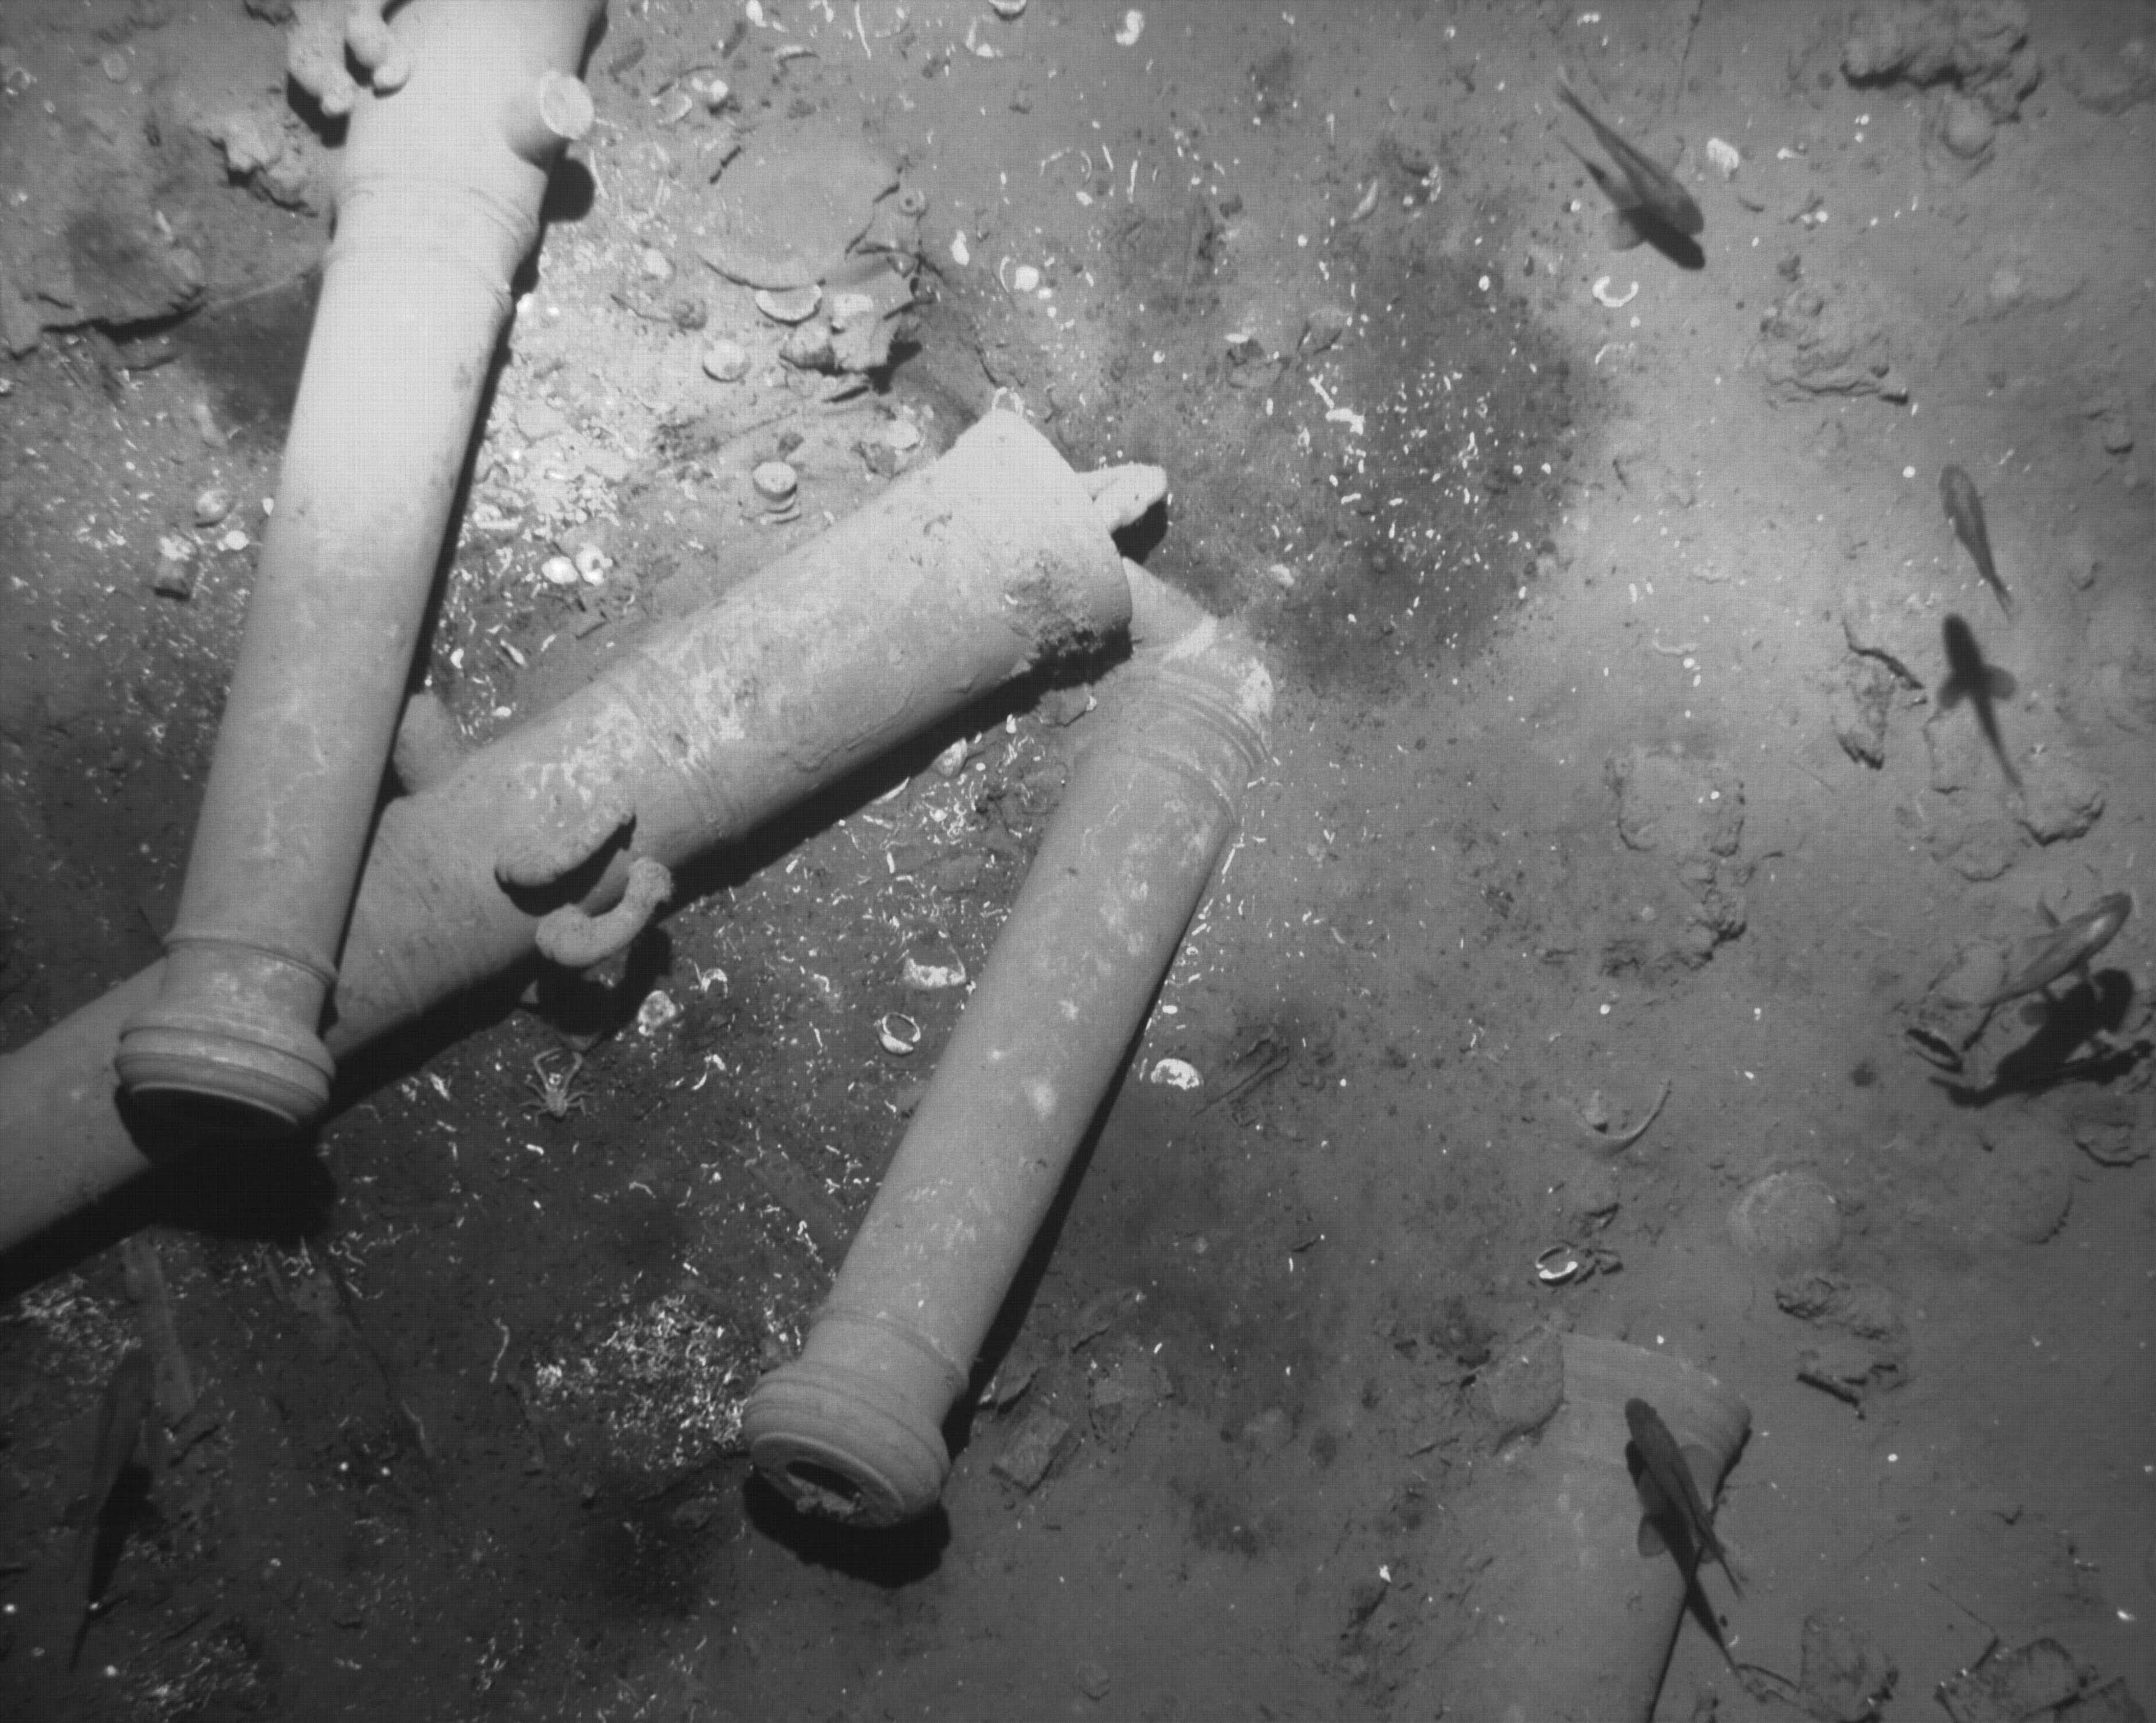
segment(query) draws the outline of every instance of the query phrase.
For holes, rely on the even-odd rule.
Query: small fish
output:
[[[1965,470],[1951,463],[1941,470],[1939,486],[1943,506],[1958,539],[1975,561],[1980,575],[1994,591],[2003,611],[2010,618],[2013,613],[2011,597],[1998,573],[1989,543],[1981,498]]]
[[[1943,641],[1950,673],[1937,695],[1940,710],[1949,710],[1965,697],[1970,701],[1979,725],[2007,779],[2018,790],[2022,783],[2002,743],[1994,704],[2013,696],[2017,685],[2010,672],[1986,662],[1969,624],[1958,615],[1950,614],[1943,620]]]
[[[1647,1512],[1640,1527],[1640,1545],[1643,1555],[1657,1554],[1661,1548],[1689,1545],[1692,1563],[1710,1556],[1721,1566],[1734,1592],[1741,1597],[1743,1590],[1712,1527],[1712,1513],[1704,1500],[1691,1462],[1656,1410],[1642,1398],[1630,1398],[1625,1404],[1625,1418],[1640,1465],[1635,1475]],[[1680,1534],[1676,1540],[1667,1537],[1671,1530]]]
[[[138,1346],[125,1353],[105,1386],[100,1404],[86,1517],[78,1539],[76,1569],[83,1599],[82,1613],[74,1634],[68,1667],[74,1669],[99,1600],[98,1573],[100,1543],[116,1535],[114,1520],[126,1499],[121,1488],[124,1477],[146,1453],[153,1470],[162,1451],[162,1433],[155,1422],[153,1371],[148,1352]],[[117,1535],[125,1536],[124,1524],[117,1527]]]
[[[1615,176],[1567,142],[1614,206],[1613,241],[1620,249],[1638,244],[1656,228],[1687,238],[1700,234],[1704,229],[1703,212],[1669,171],[1608,126],[1586,107],[1568,84],[1559,81],[1558,95],[1588,124],[1618,168]]]
[[[2006,980],[1979,1003],[1987,1008],[2045,988],[2069,972],[2078,970],[2086,975],[2087,963],[2117,935],[2133,911],[2133,899],[2129,892],[2115,892],[2102,898],[2090,909],[2063,923],[2054,922],[2051,930],[2023,941],[2016,951]]]

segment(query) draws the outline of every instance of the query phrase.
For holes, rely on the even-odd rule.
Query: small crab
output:
[[[565,1119],[572,1109],[588,1111],[586,1094],[575,1090],[572,1086],[584,1061],[582,1054],[572,1049],[558,1048],[535,1055],[531,1062],[534,1075],[526,1078],[526,1084],[537,1098],[523,1104],[526,1112],[542,1113],[556,1120]],[[553,1062],[563,1053],[569,1060],[566,1068],[558,1068]]]

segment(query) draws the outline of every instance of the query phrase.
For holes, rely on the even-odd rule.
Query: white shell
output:
[[[634,1019],[639,1035],[648,1037],[680,1016],[680,1007],[663,990],[654,990],[646,996],[639,1006]]]
[[[942,750],[932,763],[932,769],[938,776],[947,779],[955,778],[964,768],[969,753],[969,745],[966,738],[960,738]]]
[[[902,1013],[886,1013],[877,1023],[879,1042],[886,1052],[898,1057],[909,1056],[919,1045],[923,1033],[919,1022]]]
[[[769,503],[782,503],[793,496],[798,486],[798,473],[789,464],[781,460],[772,460],[758,464],[752,472],[752,482],[757,494]]]
[[[593,585],[603,584],[607,572],[612,565],[612,559],[598,546],[588,543],[578,547],[571,559],[577,573],[585,584]]]
[[[1704,147],[1709,162],[1725,179],[1732,177],[1742,163],[1742,156],[1737,147],[1719,137],[1711,137]]]
[[[1203,1077],[1194,1066],[1179,1058],[1168,1057],[1158,1061],[1149,1073],[1148,1081],[1187,1091],[1202,1087]]]
[[[964,985],[968,979],[963,965],[959,964],[926,965],[909,955],[905,960],[901,978],[905,985],[914,990],[926,991],[944,990]]]
[[[1113,39],[1118,46],[1127,48],[1135,46],[1143,33],[1146,21],[1143,12],[1135,8],[1126,11],[1120,28],[1114,32]]]
[[[788,325],[799,325],[814,314],[822,299],[820,288],[812,284],[798,288],[782,290],[757,290],[753,299],[760,312],[772,321]]]
[[[549,584],[560,586],[574,585],[580,578],[574,563],[567,556],[557,555],[547,558],[541,565],[541,575]]]
[[[745,377],[749,368],[749,357],[741,344],[729,338],[720,338],[711,342],[705,349],[701,357],[701,367],[707,376],[721,382],[737,382]]]
[[[989,0],[990,8],[1000,18],[1007,20],[1014,19],[1021,16],[1026,9],[1028,0]]]
[[[1040,283],[1040,272],[1036,267],[1029,264],[1022,264],[1014,268],[1011,275],[1011,285],[1014,291],[1021,294],[1030,294],[1037,290]]]

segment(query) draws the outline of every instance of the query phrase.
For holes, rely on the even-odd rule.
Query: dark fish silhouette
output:
[[[2011,697],[2017,685],[2010,673],[1985,661],[1969,624],[1958,615],[1949,614],[1943,620],[1943,641],[1950,674],[1938,692],[1940,710],[1950,710],[1964,697],[1969,699],[1979,725],[2007,779],[2018,790],[2022,784],[2003,745],[1998,725],[1994,702]]]
[[[1559,81],[1558,95],[1588,124],[1619,170],[1614,175],[1566,141],[1614,206],[1613,242],[1621,249],[1640,244],[1656,226],[1687,239],[1702,233],[1705,218],[1698,205],[1669,171],[1607,126],[1585,106],[1568,84]]]
[[[2087,964],[2119,931],[2133,911],[2133,900],[2130,893],[2118,892],[2106,896],[2087,911],[2022,942],[2012,956],[2008,977],[1979,1004],[1989,1007],[2044,988],[2071,971],[2080,970],[2086,976]]]
[[[127,1517],[141,1499],[139,1491],[131,1498],[122,1487],[124,1479],[145,1455],[152,1470],[158,1464],[163,1444],[154,1408],[153,1372],[148,1352],[137,1346],[125,1353],[107,1384],[100,1402],[96,1443],[92,1457],[89,1506],[78,1541],[76,1565],[84,1606],[72,1643],[68,1668],[74,1669],[100,1598],[99,1570],[117,1558],[118,1545],[126,1536]]]
[[[1721,1565],[1734,1592],[1742,1596],[1742,1588],[1712,1527],[1712,1516],[1697,1480],[1691,1463],[1655,1408],[1643,1399],[1631,1398],[1625,1404],[1625,1418],[1638,1463],[1634,1474],[1645,1510],[1639,1533],[1641,1554],[1652,1556],[1666,1547],[1676,1551],[1681,1565],[1688,1547],[1691,1566],[1709,1556]]]
[[[1965,470],[1951,463],[1941,470],[1939,486],[1943,507],[1959,540],[1975,561],[1980,575],[1994,591],[2003,610],[2011,618],[2012,600],[1998,573],[1989,543],[1981,498]]]

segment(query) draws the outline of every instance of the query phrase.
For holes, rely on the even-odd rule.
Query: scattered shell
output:
[[[670,279],[674,274],[674,266],[665,254],[656,247],[645,247],[639,253],[639,265],[641,275],[647,280],[662,282]]]
[[[1008,20],[1014,19],[1021,16],[1026,9],[1028,0],[989,0],[990,8],[999,18]]]
[[[1711,165],[1726,179],[1732,177],[1741,165],[1742,157],[1736,147],[1718,137],[1710,137],[1705,147],[1705,152]]]
[[[970,264],[970,252],[963,231],[954,232],[950,249],[950,254],[955,264],[963,267]]]
[[[217,541],[218,548],[228,553],[236,553],[246,550],[252,542],[248,533],[242,528],[234,527],[223,533]]]
[[[1606,308],[1619,309],[1629,305],[1640,291],[1640,284],[1635,281],[1622,296],[1614,296],[1610,288],[1611,277],[1606,275],[1594,280],[1590,289],[1593,297]]]
[[[759,311],[772,321],[788,325],[798,325],[814,315],[821,301],[821,289],[813,283],[803,286],[777,290],[760,289],[753,297]]]
[[[1031,294],[1040,287],[1041,277],[1040,271],[1035,266],[1023,263],[1012,270],[1010,280],[1012,291],[1020,294]]]
[[[221,487],[213,486],[199,491],[193,501],[193,517],[196,526],[206,527],[218,524],[230,514],[235,505],[235,499],[231,492]]]
[[[183,601],[192,598],[194,590],[195,579],[192,563],[187,560],[162,556],[152,579],[152,589],[157,595]]]
[[[908,451],[918,446],[922,440],[922,432],[912,420],[903,418],[894,418],[887,423],[882,433],[882,440],[886,445],[899,452]]]
[[[701,366],[706,375],[720,382],[737,382],[744,378],[749,368],[749,357],[741,344],[729,338],[721,338],[711,342],[706,347],[701,357]]]
[[[577,584],[580,576],[575,564],[567,556],[557,555],[547,558],[541,566],[541,574],[548,584],[558,586],[567,586]]]
[[[1146,21],[1143,11],[1132,8],[1124,13],[1121,25],[1114,33],[1113,39],[1117,45],[1127,48],[1134,47],[1142,35]]]
[[[913,990],[928,991],[944,990],[964,985],[968,979],[963,964],[923,964],[910,955],[905,960],[902,974],[903,985]]]
[[[1731,1236],[1741,1251],[1784,1270],[1819,1265],[1830,1256],[1842,1236],[1839,1203],[1825,1182],[1810,1170],[1799,1169],[1769,1173],[1748,1186],[1730,1214]]]
[[[680,1016],[680,1007],[663,990],[654,990],[645,997],[637,1011],[634,1021],[639,1034],[647,1038]]]
[[[184,564],[192,560],[196,548],[193,541],[183,534],[162,534],[158,542],[158,551],[161,560],[174,563]]]
[[[783,504],[793,497],[798,487],[798,474],[791,465],[780,460],[759,463],[752,471],[752,483],[757,494],[767,502],[776,505]]]
[[[1147,1081],[1186,1091],[1194,1090],[1202,1086],[1204,1078],[1192,1064],[1178,1058],[1168,1057],[1158,1060],[1149,1074]]]
[[[891,1012],[878,1020],[877,1029],[879,1041],[885,1051],[896,1057],[908,1056],[919,1046],[922,1035],[921,1026],[916,1021],[902,1013]]]
[[[595,585],[603,584],[613,561],[598,546],[588,543],[578,548],[571,559],[576,573],[586,584]]]
[[[726,105],[732,94],[729,85],[723,79],[712,79],[708,83],[693,78],[690,87],[701,95],[709,111],[715,112]]]
[[[954,778],[963,769],[968,756],[969,748],[966,738],[961,738],[942,750],[932,763],[932,769],[940,776],[946,779]]]

